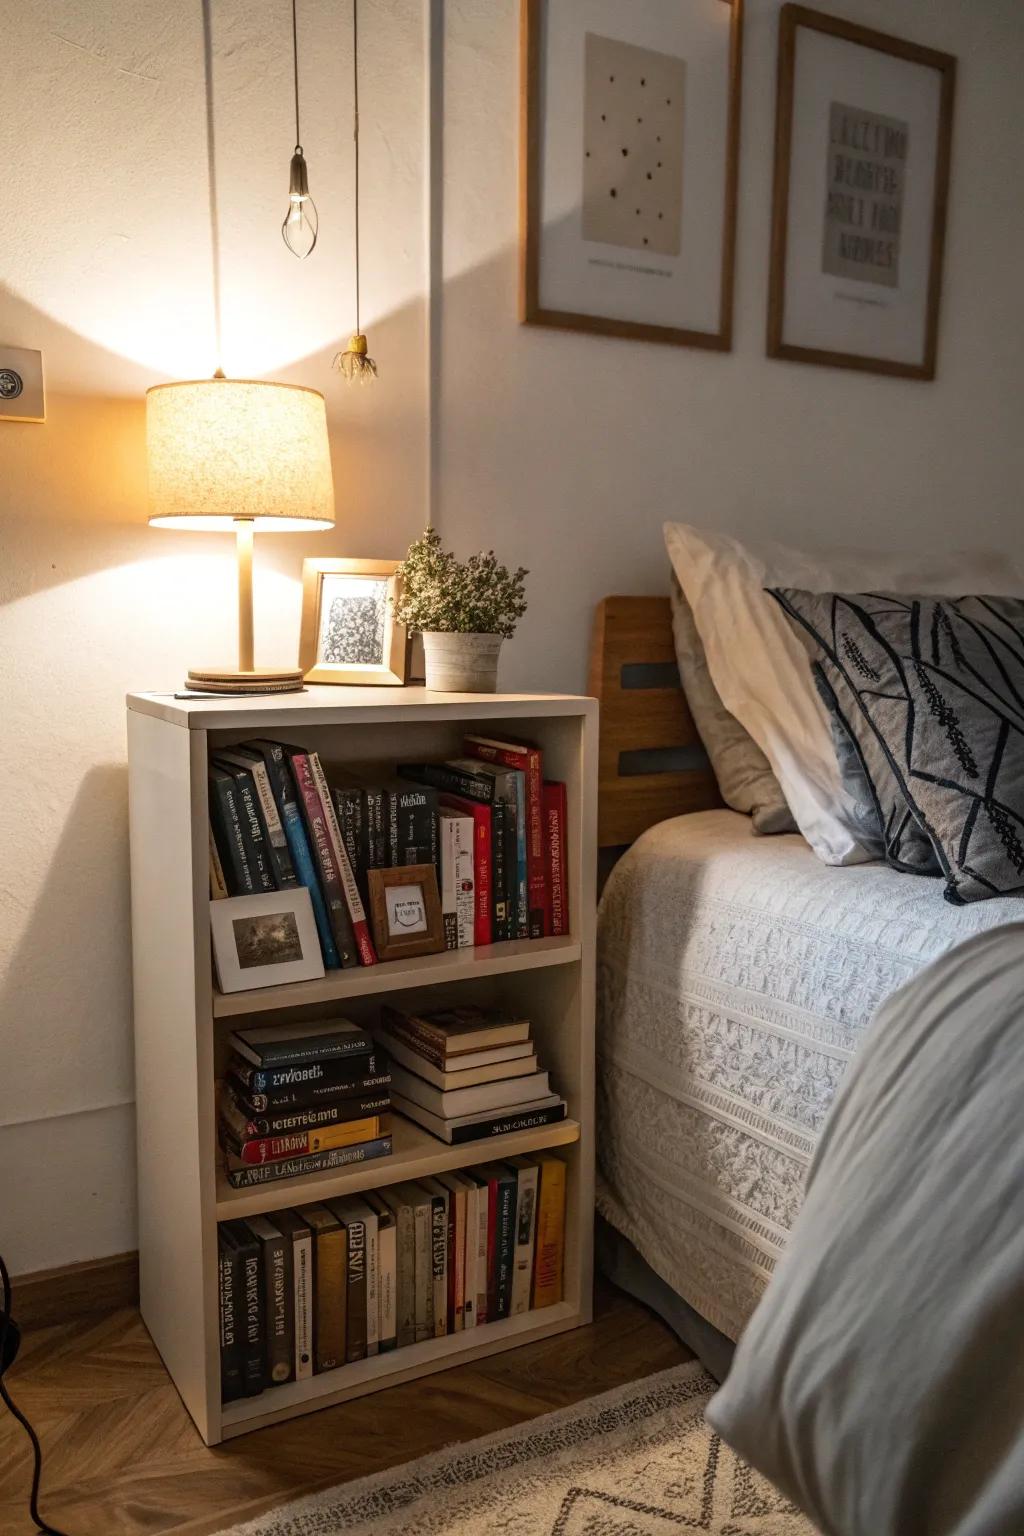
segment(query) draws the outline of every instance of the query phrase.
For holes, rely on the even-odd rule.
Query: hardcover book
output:
[[[349,1363],[366,1358],[368,1351],[368,1332],[367,1217],[372,1214],[364,1202],[352,1199],[329,1201],[329,1208],[344,1229],[347,1235],[345,1360]]]
[[[427,1177],[420,1182],[431,1198],[432,1319],[434,1337],[444,1337],[447,1332],[448,1298],[448,1255],[449,1243],[448,1220],[449,1191],[435,1178]]]
[[[313,1240],[314,1266],[314,1361],[317,1374],[336,1368],[346,1361],[347,1244],[345,1230],[332,1211],[322,1204],[313,1204],[300,1209],[298,1213],[310,1228]]]
[[[259,887],[251,864],[247,843],[243,836],[238,791],[234,778],[225,771],[209,768],[208,775],[210,822],[215,844],[219,851],[229,894],[238,895],[254,893]]]
[[[216,770],[226,773],[235,781],[239,821],[247,858],[252,872],[256,890],[272,890],[276,889],[267,842],[259,812],[257,794],[253,776],[248,767],[241,766],[216,753],[210,759]]]
[[[467,754],[509,768],[521,769],[524,775],[526,795],[528,917],[530,938],[541,938],[547,930],[545,919],[547,903],[545,837],[542,813],[542,758],[539,750],[527,744],[473,735],[466,737],[464,745]]]
[[[448,1332],[461,1331],[465,1326],[467,1215],[469,1189],[474,1188],[462,1173],[438,1174],[438,1181],[449,1191],[448,1313]]]
[[[439,865],[437,791],[422,784],[396,782],[385,786],[387,827],[388,863],[392,867],[426,864]]]
[[[533,1270],[536,1209],[539,1175],[538,1164],[530,1158],[515,1156],[507,1160],[508,1166],[517,1173],[514,1266],[511,1294],[511,1316],[529,1311]]]
[[[361,1142],[351,1146],[331,1149],[304,1157],[297,1157],[256,1165],[245,1164],[229,1152],[225,1151],[225,1174],[231,1188],[246,1188],[298,1176],[303,1176],[360,1162],[373,1160],[392,1155],[392,1134],[387,1134],[367,1142]]]
[[[379,1352],[383,1353],[398,1348],[398,1225],[395,1211],[387,1204],[379,1192],[369,1192],[365,1198],[377,1217],[377,1279]]]
[[[332,934],[342,968],[351,968],[359,963],[352,923],[342,884],[341,876],[327,822],[327,815],[318,790],[310,754],[292,747],[285,747],[296,785],[297,794],[328,915]]]
[[[506,897],[509,905],[507,938],[528,938],[529,931],[527,848],[528,844],[527,821],[527,796],[524,771],[517,767],[508,767],[471,756],[452,760],[450,766],[491,777],[495,785],[494,803],[502,802],[505,806],[504,858],[506,878]]]
[[[467,1087],[444,1090],[437,1088],[406,1068],[392,1064],[392,1094],[401,1094],[404,1099],[415,1101],[437,1116],[448,1119],[518,1106],[538,1100],[549,1094],[549,1079],[547,1071],[538,1071],[521,1076]]]
[[[272,790],[270,778],[262,755],[256,747],[239,746],[231,749],[220,749],[217,754],[217,761],[226,762],[251,773],[256,793],[257,811],[264,836],[265,848],[275,884],[279,889],[294,888],[298,883],[278,807]]]
[[[516,1240],[516,1210],[518,1179],[517,1171],[504,1163],[497,1189],[496,1216],[497,1221],[495,1270],[494,1275],[495,1316],[500,1319],[510,1315]]]
[[[241,1276],[237,1245],[223,1226],[218,1229],[219,1326],[222,1403],[229,1403],[245,1396],[241,1323]]]
[[[567,803],[564,783],[545,782],[543,789],[544,820],[547,843],[547,874],[549,894],[549,931],[552,936],[562,936],[570,933],[568,894],[568,873],[566,841]]]
[[[258,1396],[264,1389],[264,1368],[261,1255],[259,1244],[244,1222],[230,1222],[222,1225],[221,1231],[234,1246],[236,1259],[236,1324],[241,1341],[242,1396]]]
[[[364,1083],[372,1074],[357,1071],[372,1059],[368,1056],[359,1056],[281,1065],[264,1068],[255,1066],[236,1055],[231,1060],[229,1071],[250,1093],[269,1094],[278,1090],[310,1090],[313,1085],[320,1085],[337,1092],[343,1083]]]
[[[294,1379],[308,1380],[313,1374],[313,1267],[312,1234],[308,1225],[293,1209],[274,1212],[271,1219],[291,1245],[292,1315],[294,1342]]]
[[[229,1079],[220,1096],[221,1116],[234,1137],[240,1141],[294,1134],[341,1122],[386,1114],[390,1108],[390,1091],[386,1089],[357,1097],[341,1097],[316,1106],[260,1114],[251,1101],[238,1096],[232,1091]]]
[[[442,1069],[454,1057],[463,1053],[525,1042],[529,1035],[529,1021],[497,1010],[469,1004],[433,1010],[410,1012],[386,1006],[382,1009],[382,1021],[389,1033],[402,1039]]]
[[[256,1079],[264,1080],[269,1074],[234,1056],[229,1063],[228,1082],[234,1092],[246,1100],[258,1114],[288,1108],[302,1108],[386,1089],[390,1083],[390,1070],[386,1059],[377,1052],[368,1056],[336,1061],[329,1064],[332,1070],[312,1078],[305,1077],[261,1087],[257,1085]]]
[[[532,1305],[536,1310],[562,1301],[563,1286],[566,1180],[566,1168],[561,1159],[541,1154],[537,1159],[539,1167]]]
[[[259,1244],[261,1253],[265,1367],[266,1386],[282,1384],[292,1379],[294,1374],[294,1325],[292,1283],[292,1240],[268,1217],[259,1215],[246,1219],[246,1225]]]
[[[378,1038],[395,1062],[422,1077],[425,1081],[441,1090],[447,1090],[516,1077],[537,1072],[537,1057],[525,1042],[526,1053],[475,1067],[463,1065],[463,1060],[484,1053],[467,1053],[467,1058],[460,1056],[447,1058],[452,1065],[452,1070],[443,1070],[397,1037],[382,1029]],[[517,1051],[523,1048],[517,1045],[505,1049]]]
[[[492,868],[492,822],[490,806],[474,801],[443,793],[439,795],[439,806],[471,818],[473,825],[473,871],[474,895],[473,944],[478,947],[490,944],[493,939],[491,908]]]
[[[363,965],[377,964],[377,956],[371,937],[362,900],[338,821],[332,796],[318,754],[314,752],[308,755],[308,761],[323,809],[325,826],[339,878],[359,961]]]
[[[406,1186],[388,1186],[378,1192],[380,1200],[390,1209],[395,1219],[396,1277],[395,1307],[396,1311],[396,1340],[397,1348],[416,1343],[416,1297],[414,1209]]]
[[[224,1147],[243,1165],[256,1165],[301,1158],[372,1141],[388,1133],[389,1124],[387,1116],[370,1116],[357,1120],[342,1122],[285,1136],[238,1140],[226,1120],[221,1119],[221,1137]]]
[[[472,946],[474,942],[475,888],[474,859],[474,823],[472,815],[461,812],[449,805],[442,805],[438,813],[440,877],[439,883],[446,947],[451,950]]]
[[[366,789],[352,773],[332,767],[330,773],[331,791],[342,836],[364,907],[368,899],[367,871],[371,867],[370,841]]]
[[[294,780],[282,743],[260,738],[248,744],[262,755],[279,813],[298,882],[309,890],[326,970],[339,968],[340,962],[331,927],[328,911],[315,866],[303,816],[297,799]]]
[[[343,1019],[331,1019],[315,1022],[266,1026],[236,1030],[231,1034],[230,1041],[235,1051],[249,1063],[262,1068],[314,1061],[323,1062],[334,1059],[371,1054],[374,1048],[373,1039],[369,1034]]]
[[[455,1145],[538,1128],[566,1119],[566,1103],[553,1093],[543,1099],[504,1110],[487,1111],[483,1113],[454,1119],[445,1119],[433,1113],[414,1101],[397,1093],[393,1095],[393,1107],[446,1143]]]

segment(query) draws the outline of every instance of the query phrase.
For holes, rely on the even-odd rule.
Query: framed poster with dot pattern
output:
[[[521,211],[521,318],[524,322],[636,339],[729,350],[731,335],[740,103],[742,0],[542,0],[522,0]]]

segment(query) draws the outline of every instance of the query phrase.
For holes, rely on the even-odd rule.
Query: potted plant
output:
[[[430,527],[411,546],[397,573],[399,579],[396,616],[410,631],[420,633],[423,639],[427,687],[438,691],[495,692],[499,653],[503,639],[511,637],[526,608],[524,586],[527,570],[520,568],[513,572],[499,563],[493,551],[477,553],[462,562],[443,548],[439,533]]]

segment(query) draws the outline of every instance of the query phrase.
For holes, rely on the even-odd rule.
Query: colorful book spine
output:
[[[312,1155],[371,1141],[386,1133],[388,1127],[385,1116],[369,1116],[362,1119],[338,1123],[298,1133],[272,1137],[238,1140],[232,1132],[227,1121],[222,1119],[222,1133],[225,1146],[244,1164],[256,1165]]]
[[[549,927],[551,936],[564,936],[570,932],[567,851],[566,846],[567,800],[565,783],[545,782],[543,788],[544,821],[546,830]]]
[[[492,823],[492,879],[491,902],[493,943],[505,941],[510,937],[509,924],[509,874],[507,864],[508,849],[506,831],[507,803],[498,799],[491,807]]]
[[[335,1102],[276,1114],[259,1114],[250,1101],[236,1097],[226,1086],[221,1097],[221,1115],[235,1138],[241,1141],[298,1134],[336,1123],[386,1114],[390,1107],[390,1092],[386,1090],[365,1096],[339,1099]]]
[[[217,752],[217,760],[230,764],[251,776],[257,814],[263,838],[263,849],[276,887],[280,889],[295,888],[297,882],[287,842],[265,763],[257,748],[241,746]]]
[[[511,1316],[529,1311],[533,1269],[536,1212],[539,1172],[536,1162],[524,1157],[512,1157],[508,1164],[517,1171],[517,1198],[516,1203],[514,1268],[511,1297]]]
[[[310,754],[289,747],[288,754],[306,827],[328,914],[331,929],[341,966],[347,968],[356,966],[359,962],[347,904],[327,825],[324,807],[316,785]]]
[[[473,822],[474,874],[474,911],[473,942],[476,947],[488,945],[493,941],[491,902],[492,878],[492,842],[491,813],[489,805],[451,795],[443,794],[440,798],[441,805],[471,816]]]
[[[368,1161],[391,1155],[393,1144],[392,1135],[388,1134],[370,1141],[343,1148],[336,1148],[305,1157],[299,1157],[257,1165],[228,1163],[225,1172],[231,1188],[247,1188],[292,1177],[304,1176],[360,1162]]]
[[[374,1060],[374,1056],[361,1056],[335,1059],[325,1062],[290,1063],[277,1066],[256,1067],[235,1056],[231,1063],[230,1072],[254,1092],[264,1094],[277,1089],[289,1089],[319,1083],[331,1086],[340,1093],[342,1084],[351,1082],[358,1085],[367,1081],[370,1074],[359,1071],[359,1067]]]
[[[566,1181],[566,1167],[560,1158],[542,1155],[538,1158],[539,1172],[532,1299],[532,1305],[536,1310],[562,1301],[563,1288]]]
[[[331,1211],[323,1204],[301,1208],[300,1215],[310,1225],[314,1247],[314,1366],[317,1374],[334,1369],[346,1362],[347,1239],[345,1229]]]
[[[526,796],[528,907],[529,938],[541,938],[547,930],[545,918],[547,903],[545,836],[542,809],[542,756],[538,749],[519,743],[504,743],[472,735],[466,739],[465,748],[467,754],[504,767],[519,769],[524,773]]]
[[[269,850],[262,822],[259,815],[257,794],[252,773],[248,768],[239,766],[228,759],[215,755],[212,760],[215,768],[228,773],[235,781],[241,830],[256,890],[273,891],[276,887],[269,855]]]
[[[296,1380],[307,1380],[313,1375],[313,1255],[311,1230],[296,1211],[286,1209],[274,1213],[272,1220],[290,1245],[291,1309],[294,1353],[293,1374]]]
[[[325,824],[341,886],[360,964],[373,965],[378,963],[362,901],[342,835],[330,790],[317,753],[309,753],[308,760],[324,812]]]
[[[366,818],[366,798],[364,789],[359,784],[347,783],[343,785],[333,784],[331,788],[336,814],[348,857],[364,906],[368,898],[367,873],[369,866],[368,840]]]
[[[441,906],[446,946],[449,950],[472,946],[474,942],[475,884],[474,869],[474,824],[472,815],[459,812],[448,806],[442,806],[438,814]]]
[[[267,1070],[253,1066],[236,1056],[229,1063],[229,1078],[233,1091],[237,1088],[258,1114],[276,1109],[307,1107],[342,1098],[369,1094],[390,1084],[391,1079],[387,1059],[375,1052],[355,1060],[313,1065],[317,1070],[289,1067]]]
[[[260,738],[252,744],[263,756],[293,863],[298,883],[309,890],[326,970],[339,968],[340,962],[332,931],[327,907],[317,874],[302,813],[297,800],[294,780],[283,744]]]
[[[515,1224],[518,1178],[515,1170],[503,1165],[502,1176],[498,1182],[496,1204],[496,1220],[497,1224],[494,1284],[495,1316],[500,1319],[510,1315],[516,1237]]]
[[[245,1223],[260,1246],[262,1274],[263,1324],[266,1385],[279,1385],[291,1380],[294,1374],[294,1334],[291,1273],[292,1247],[290,1239],[268,1218],[257,1215]]]

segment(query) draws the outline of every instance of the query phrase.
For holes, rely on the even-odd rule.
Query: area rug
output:
[[[380,1474],[335,1487],[281,1507],[221,1536],[468,1536],[677,1536],[681,1530],[712,1536],[815,1536],[814,1528],[756,1472],[734,1455],[704,1421],[704,1407],[716,1388],[713,1379],[694,1361],[499,1433],[462,1444]]]

